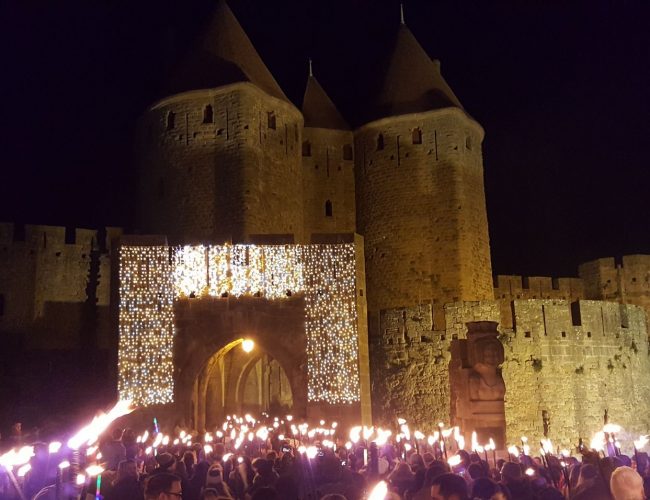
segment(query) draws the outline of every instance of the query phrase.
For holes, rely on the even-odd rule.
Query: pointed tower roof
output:
[[[343,130],[349,130],[350,126],[342,116],[332,101],[317,80],[313,75],[310,60],[310,69],[309,76],[303,100],[302,110],[305,127],[321,128]]]
[[[213,16],[197,46],[188,55],[170,81],[168,92],[175,93],[198,89],[213,88],[239,82],[251,82],[270,95],[289,102],[287,98],[266,66],[225,0],[219,0]]]
[[[371,119],[426,111],[448,107],[464,108],[440,73],[440,62],[430,58],[405,24],[401,23],[392,49],[388,56],[384,65],[385,71],[375,103],[371,112]]]

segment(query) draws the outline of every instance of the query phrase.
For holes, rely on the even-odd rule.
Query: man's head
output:
[[[116,441],[118,441],[122,439],[123,434],[123,430],[120,428],[114,428],[111,433],[112,439]]]
[[[631,468],[626,466],[622,466],[614,470],[611,475],[610,488],[613,496],[615,500],[642,500],[645,498],[643,480],[637,472]]]
[[[179,477],[173,474],[167,473],[160,473],[149,478],[146,483],[144,496],[146,500],[180,500],[182,497],[181,481]]]
[[[455,474],[449,473],[445,473],[433,479],[431,489],[431,500],[467,500],[468,496],[468,491],[467,484],[463,478]]]

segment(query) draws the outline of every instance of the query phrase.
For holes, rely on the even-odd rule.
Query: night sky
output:
[[[578,263],[592,258],[650,252],[649,148],[650,130],[650,9],[640,2],[567,2],[431,0],[405,1],[406,23],[431,57],[441,59],[443,75],[465,107],[487,130],[483,148],[488,212],[494,272],[533,275],[575,275]],[[0,221],[91,227],[110,225],[132,228],[133,194],[133,131],[136,117],[159,96],[160,90],[178,58],[189,49],[215,4],[212,0],[189,1],[125,2],[97,0],[73,2],[9,2],[0,7],[1,93],[1,146]],[[299,106],[307,76],[307,57],[313,57],[316,76],[350,122],[354,123],[381,60],[399,24],[399,3],[369,0],[309,1],[230,0],[231,7],[286,94]]]

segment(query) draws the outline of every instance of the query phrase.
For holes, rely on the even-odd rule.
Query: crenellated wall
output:
[[[527,435],[532,443],[537,443],[543,435],[542,411],[547,411],[551,421],[550,437],[556,445],[571,449],[581,436],[588,441],[602,426],[604,412],[608,409],[610,421],[620,424],[630,433],[644,433],[650,426],[650,361],[644,311],[639,307],[608,302],[583,300],[573,305],[563,300],[518,300],[513,303],[515,318],[515,329],[502,333],[506,358],[502,370],[506,386],[506,414],[508,439],[510,443],[518,443],[520,435]]]
[[[98,347],[109,348],[109,327],[108,308],[110,297],[110,241],[122,233],[120,228],[107,228],[101,231],[37,225],[16,225],[3,222],[0,226],[0,299],[2,306],[0,317],[0,331],[24,338],[25,346],[34,349],[72,349],[80,346],[83,330],[92,330],[91,334],[97,338]],[[82,306],[94,302],[93,317],[89,316]]]
[[[303,222],[302,172],[301,167],[302,115],[296,108],[285,101],[270,96],[250,83],[238,83],[213,89],[188,92],[167,98],[151,107],[139,121],[137,145],[140,169],[139,200],[139,223],[142,230],[150,234],[167,234],[172,242],[231,241],[246,242],[256,235],[294,235],[296,242],[302,242]]]
[[[495,282],[494,294],[496,299],[500,301],[501,317],[501,328],[513,328],[513,313],[511,305],[512,301],[524,299],[559,299],[573,302],[585,298],[584,282],[581,278],[565,277],[560,278],[542,277],[527,277],[515,275],[497,275]]]
[[[628,255],[622,257],[622,263],[617,265],[614,258],[603,258],[581,264],[578,270],[580,278],[585,282],[586,298],[598,300],[613,300],[618,302],[637,305],[644,308],[646,312],[650,312],[650,255]]]

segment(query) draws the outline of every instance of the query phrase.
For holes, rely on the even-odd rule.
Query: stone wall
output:
[[[495,298],[500,301],[501,311],[501,328],[513,328],[513,317],[511,305],[513,301],[525,299],[559,299],[574,302],[585,298],[584,282],[581,278],[565,277],[561,278],[541,277],[524,277],[516,275],[497,275],[494,290]]]
[[[139,217],[141,229],[150,233],[167,234],[171,243],[218,242],[228,241],[247,242],[255,235],[282,234],[294,235],[297,242],[302,242],[303,220],[301,155],[302,133],[302,115],[295,107],[284,101],[270,96],[249,83],[238,83],[214,89],[188,92],[167,98],[156,104],[141,118],[138,129],[137,149],[140,156]]]
[[[549,436],[557,445],[568,448],[575,446],[579,437],[590,439],[594,433],[602,427],[604,411],[608,409],[611,421],[619,424],[632,433],[646,433],[650,425],[650,364],[647,335],[643,310],[637,307],[607,302],[581,301],[572,308],[567,300],[514,300],[515,329],[502,333],[506,356],[502,371],[506,386],[506,399],[505,403],[508,439],[510,443],[517,443],[521,435],[527,435],[532,443],[537,443],[543,435],[542,411],[546,410],[551,418],[551,431]]]
[[[313,233],[354,233],[356,220],[354,183],[353,140],[352,132],[318,128],[306,127],[303,132],[302,166],[305,229],[304,234],[307,239]]]
[[[446,304],[443,313],[447,321],[447,329],[433,330],[434,312],[430,303],[408,308],[399,308],[380,311],[378,328],[381,335],[373,339],[371,345],[371,360],[373,415],[375,423],[394,423],[396,418],[403,417],[423,428],[431,429],[440,421],[449,422],[450,412],[449,376],[448,367],[451,358],[449,350],[452,340],[466,337],[466,323],[471,321],[486,320],[498,321],[499,309],[496,301],[484,301]]]
[[[388,118],[372,122],[355,131],[355,149],[357,216],[357,231],[365,237],[370,311],[404,307],[432,300],[439,304],[458,301],[493,299],[493,290],[483,178],[481,147],[483,129],[460,109],[450,108],[423,113]]]
[[[585,284],[586,297],[595,300],[612,300],[623,303],[638,305],[645,309],[646,313],[650,312],[650,255],[628,255],[622,257],[622,264],[617,265],[614,258],[603,258],[581,264],[578,271]]]
[[[82,330],[96,338],[98,347],[106,348],[110,345],[108,309],[110,297],[110,240],[122,232],[117,228],[108,228],[100,234],[95,230],[58,227],[54,226],[0,224],[0,295],[2,303],[2,312],[0,316],[0,331],[20,337],[25,346],[31,349],[76,349],[82,344]],[[89,293],[92,297],[91,317],[83,307],[89,303]],[[100,236],[106,241],[99,241]]]

